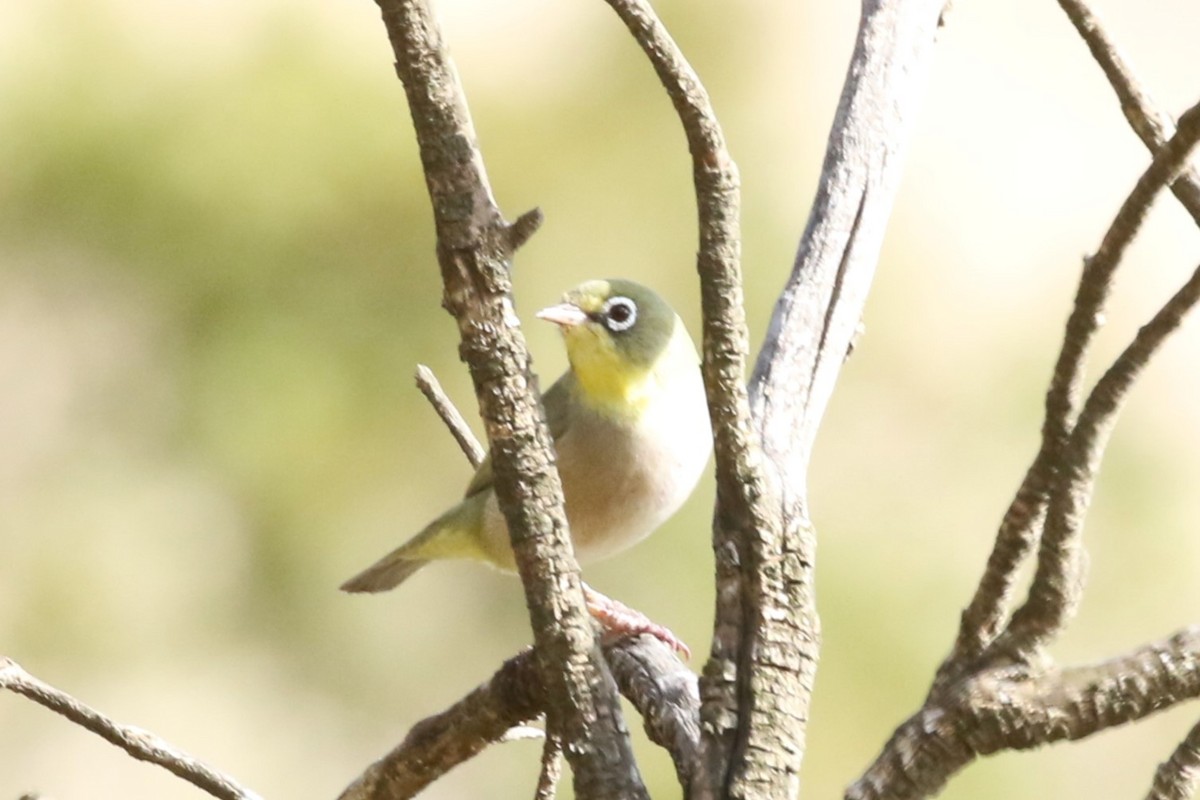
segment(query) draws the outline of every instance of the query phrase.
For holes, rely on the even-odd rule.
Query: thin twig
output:
[[[0,657],[0,690],[5,689],[24,696],[61,715],[119,747],[135,758],[158,765],[213,796],[225,800],[258,800],[258,795],[240,786],[231,778],[216,771],[146,730],[118,723],[64,692],[49,685],[30,674],[9,658]]]
[[[995,637],[1007,612],[1020,566],[1038,540],[1037,527],[1051,494],[1063,491],[1064,480],[1078,485],[1080,480],[1090,483],[1090,477],[1076,472],[1066,452],[1081,402],[1086,361],[1090,346],[1103,321],[1114,274],[1158,193],[1186,168],[1188,155],[1200,136],[1200,104],[1185,112],[1175,135],[1160,149],[1118,211],[1095,254],[1086,261],[1046,398],[1041,447],[1000,526],[996,542],[975,595],[964,613],[955,649],[942,669],[943,675],[971,661]],[[1065,538],[1046,551],[1048,555],[1056,552],[1073,562],[1077,548],[1065,547]],[[1007,636],[1007,647],[1033,645],[1019,636]],[[1069,562],[1061,560],[1055,570],[1073,570]],[[1029,624],[1032,609],[1024,612],[1022,626]],[[1060,621],[1070,610],[1064,606],[1057,617]],[[1061,586],[1078,585],[1078,581],[1064,580]],[[1081,517],[1075,513],[1071,522],[1081,522]],[[1039,637],[1050,629],[1042,628]]]
[[[1124,115],[1135,132],[1151,152],[1156,152],[1175,133],[1175,121],[1148,94],[1097,17],[1082,0],[1058,0],[1060,5],[1086,44],[1116,93]],[[1189,165],[1171,185],[1172,191],[1196,222],[1200,225],[1200,174]]]
[[[607,0],[644,52],[671,99],[684,130],[692,160],[699,229],[697,267],[701,284],[704,376],[714,436],[718,496],[712,543],[717,556],[718,603],[712,648],[704,679],[710,684],[704,711],[707,749],[705,791],[715,792],[732,768],[735,782],[744,781],[747,771],[758,775],[783,768],[783,784],[798,766],[798,759],[782,762],[765,747],[802,756],[807,693],[771,691],[795,681],[793,665],[805,662],[794,652],[804,638],[795,636],[784,577],[762,566],[781,546],[780,502],[766,480],[757,430],[752,426],[745,377],[748,348],[740,259],[739,177],[708,94],[686,58],[647,0]],[[761,704],[770,704],[773,715],[757,713]],[[735,754],[735,733],[741,744]],[[755,601],[742,606],[742,597]],[[752,648],[750,636],[761,645]],[[751,664],[751,650],[759,662]]]
[[[425,365],[418,364],[415,374],[416,385],[428,400],[447,427],[473,468],[478,468],[486,456],[486,452],[475,437],[464,417],[446,394],[431,369]]]
[[[1168,760],[1159,765],[1150,789],[1146,796],[1146,800],[1187,800],[1193,797],[1200,786],[1200,723],[1197,723],[1175,749]]]
[[[1165,338],[1178,327],[1185,313],[1195,304],[1199,278],[1196,274],[1161,308],[1094,387],[1060,451],[1036,569],[1026,602],[1014,613],[1001,648],[1011,652],[1033,651],[1058,633],[1073,614],[1082,590],[1081,564],[1083,519],[1090,502],[1096,476],[1111,427],[1129,389]],[[1081,281],[1077,306],[1064,339],[1077,335],[1090,339],[1097,327],[1113,272],[1157,193],[1182,170],[1192,149],[1200,140],[1200,102],[1180,117],[1178,131],[1156,156],[1121,209],[1096,255],[1089,261]],[[1081,373],[1087,348],[1085,343],[1078,351],[1079,363],[1073,368]],[[1083,313],[1088,320],[1077,319]]]
[[[1136,335],[1134,339],[1101,378],[1089,396],[1073,432],[1066,456],[1073,468],[1064,477],[1064,487],[1057,492],[1050,505],[1036,572],[1028,600],[1014,615],[1009,632],[1018,648],[1040,643],[1061,629],[1079,599],[1080,581],[1074,574],[1083,516],[1089,504],[1099,463],[1117,415],[1132,386],[1152,357],[1200,299],[1200,270],[1199,266],[1189,279]]]
[[[548,731],[545,737],[541,759],[541,765],[534,800],[554,800],[559,782],[562,775],[562,748],[561,739],[552,732]]]

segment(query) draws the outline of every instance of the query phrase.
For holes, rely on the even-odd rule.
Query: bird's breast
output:
[[[600,559],[631,546],[652,532],[680,507],[693,490],[707,462],[711,446],[711,432],[698,368],[694,374],[670,381],[634,419],[620,419],[580,410],[556,445],[568,519],[578,560],[582,561]]]

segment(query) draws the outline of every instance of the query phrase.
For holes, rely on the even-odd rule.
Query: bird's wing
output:
[[[548,427],[553,440],[557,442],[568,426],[570,394],[572,390],[573,375],[568,371],[561,377],[543,394],[542,399],[546,412]],[[494,475],[490,450],[465,491],[465,497],[470,497],[491,488],[494,481]]]

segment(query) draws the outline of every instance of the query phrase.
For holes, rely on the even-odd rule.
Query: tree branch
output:
[[[562,492],[527,350],[510,298],[509,264],[514,248],[531,234],[536,215],[526,215],[518,225],[506,224],[492,196],[461,87],[427,0],[378,0],[396,59],[396,70],[406,92],[434,214],[446,308],[456,317],[462,339],[460,354],[469,366],[494,459],[496,497],[507,522],[531,620],[541,675],[546,687],[549,726],[572,744],[566,751],[572,767],[578,797],[645,797],[645,790],[633,760],[616,689],[604,665],[584,604],[562,502]]]
[[[431,369],[425,365],[418,364],[415,374],[415,381],[418,388],[431,404],[456,441],[473,468],[478,468],[486,456],[484,449],[475,437],[463,416],[446,394]]]
[[[1021,647],[1026,636],[1034,642],[1043,641],[1061,629],[1077,602],[1082,583],[1074,571],[1085,512],[1089,504],[1101,458],[1116,417],[1135,380],[1158,349],[1200,299],[1200,270],[1199,266],[1191,277],[1138,333],[1136,337],[1098,382],[1085,404],[1065,455],[1069,463],[1076,467],[1054,497],[1049,508],[1037,570],[1026,604],[1015,613],[1010,628],[1016,646]]]
[[[399,745],[372,765],[340,794],[339,800],[398,800],[412,797],[455,766],[479,753],[487,746],[501,740],[512,727],[534,719],[542,713],[544,700],[536,663],[529,649],[510,659],[487,681],[448,709],[415,725]]]
[[[777,309],[747,397],[740,386],[746,348],[738,260],[736,174],[707,96],[691,68],[647,4],[636,0],[608,0],[648,56],[680,116],[691,150],[700,221],[700,271],[705,325],[705,370],[716,445],[718,498],[713,525],[717,567],[717,604],[712,652],[702,679],[702,778],[690,787],[696,797],[795,796],[819,643],[819,625],[812,586],[815,540],[804,506],[804,481],[813,437],[861,314],[899,177],[899,166],[916,94],[922,87],[943,3],[867,2],[837,119],[834,123],[821,186],[793,273]],[[760,461],[758,442],[765,444],[768,461]],[[743,410],[749,400],[752,422]]]
[[[559,782],[562,774],[562,747],[561,738],[548,731],[545,737],[538,780],[533,800],[554,800]]]
[[[1200,136],[1200,105],[1181,116],[1179,130],[1156,155],[1118,211],[1095,254],[1086,261],[1046,398],[1041,446],[1003,520],[981,581],[964,614],[955,646],[940,671],[940,680],[971,663],[996,638],[1008,610],[1019,567],[1040,537],[1038,528],[1052,494],[1060,498],[1055,520],[1045,524],[1057,531],[1053,543],[1040,549],[1046,559],[1037,588],[1038,601],[1017,613],[1021,618],[1004,647],[1038,647],[1069,617],[1078,591],[1078,537],[1066,531],[1079,528],[1098,463],[1089,467],[1068,452],[1081,400],[1085,364],[1090,346],[1102,323],[1113,276],[1157,194],[1186,170],[1188,154]],[[1056,610],[1045,604],[1052,597]],[[1051,579],[1059,589],[1049,590]]]
[[[11,659],[0,656],[0,690],[8,690],[24,696],[57,713],[124,750],[134,758],[156,764],[211,795],[224,800],[258,800],[258,795],[240,786],[231,778],[216,771],[148,731],[116,722],[71,696],[32,676]]]
[[[643,718],[645,730],[651,741],[665,748],[671,756],[681,786],[689,787],[698,773],[700,751],[699,694],[696,675],[682,663],[661,640],[653,636],[642,635],[634,639],[626,639],[605,648],[606,657],[623,695],[631,701]]]
[[[908,138],[926,80],[944,4],[941,0],[865,0],[854,50],[831,131],[818,190],[793,269],[777,303],[748,388],[754,428],[759,432],[781,525],[757,530],[746,551],[747,579],[740,588],[721,577],[737,571],[720,569],[720,558],[737,555],[736,549],[718,549],[718,618],[744,619],[736,649],[740,657],[736,676],[743,707],[734,757],[747,759],[733,767],[729,793],[736,797],[758,791],[766,796],[795,797],[819,646],[819,627],[814,594],[815,534],[807,515],[807,470],[818,426],[860,320],[899,181]],[[733,668],[715,661],[706,670],[702,691],[706,709],[716,707],[704,720],[707,731],[725,708],[709,700]],[[717,626],[716,638],[729,637],[730,629]]]
[[[1042,646],[1059,632],[1073,614],[1082,590],[1081,541],[1083,522],[1108,436],[1126,394],[1150,358],[1196,301],[1200,283],[1199,271],[1162,307],[1094,387],[1077,422],[1064,420],[1058,422],[1074,425],[1058,450],[1058,461],[1034,578],[1026,602],[1013,613],[1002,647],[1010,652],[1029,651]],[[1088,344],[1102,319],[1104,301],[1117,265],[1144,218],[1156,194],[1177,177],[1186,166],[1189,153],[1200,140],[1200,103],[1180,117],[1178,130],[1156,156],[1123,205],[1095,255],[1086,263],[1074,311],[1069,319],[1062,353],[1073,351],[1075,362],[1069,367],[1060,359],[1059,366],[1075,373],[1070,388],[1058,385],[1059,369],[1050,393],[1077,394]]]
[[[1061,740],[1077,740],[1109,728],[1137,720],[1200,695],[1200,627],[1191,627],[1163,641],[1148,644],[1128,654],[1091,666],[1062,669],[1031,670],[1021,665],[988,669],[943,692],[939,700],[930,700],[897,730],[871,766],[847,791],[846,800],[908,800],[938,793],[948,778],[975,758],[1007,749],[1030,749]]]
[[[1117,96],[1124,114],[1134,131],[1153,154],[1175,133],[1175,121],[1147,93],[1126,62],[1116,45],[1107,35],[1100,21],[1081,0],[1058,0],[1060,5],[1088,47],[1093,57],[1100,66]],[[1189,165],[1171,185],[1171,190],[1197,223],[1200,224],[1200,174]]]
[[[666,90],[681,121],[691,154],[698,213],[699,241],[697,268],[701,283],[703,326],[703,367],[714,440],[717,487],[713,545],[717,561],[717,606],[712,649],[705,671],[706,700],[703,712],[707,754],[702,765],[706,773],[693,788],[713,793],[724,784],[739,723],[736,678],[745,684],[751,672],[738,664],[745,654],[740,637],[759,620],[742,619],[754,606],[741,604],[749,587],[763,572],[749,551],[755,538],[778,539],[779,515],[770,506],[770,488],[766,485],[756,433],[751,426],[747,392],[744,380],[748,346],[740,268],[739,178],[706,90],[650,4],[644,0],[607,0],[644,52]],[[740,723],[742,735],[766,740],[760,730],[772,721],[746,708]],[[793,742],[798,735],[777,728],[773,733]],[[763,757],[762,750],[746,753],[750,759]],[[774,722],[792,727],[781,715]]]
[[[1151,787],[1145,800],[1188,800],[1193,797],[1200,782],[1200,722],[1191,729],[1186,737],[1176,748],[1169,759],[1158,767]]]
[[[503,740],[513,728],[541,716],[546,703],[545,688],[531,649],[510,658],[491,678],[449,708],[416,724],[398,746],[375,762],[340,795],[339,800],[401,800],[412,797],[436,779],[492,744]],[[660,642],[650,635],[616,640],[605,644],[605,654],[617,684],[646,720],[646,730],[651,740],[670,751],[682,780],[690,775],[696,760],[698,704],[695,676]]]

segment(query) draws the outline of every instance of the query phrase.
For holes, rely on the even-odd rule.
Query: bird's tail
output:
[[[440,517],[407,542],[340,586],[341,590],[353,593],[376,593],[393,589],[432,560],[451,558],[480,558],[479,548],[472,531],[478,524],[478,516],[482,509],[482,504],[470,498]]]
[[[407,545],[397,549],[357,575],[343,583],[339,588],[343,591],[353,593],[377,593],[393,589],[429,562],[428,559],[412,558],[405,552]]]

